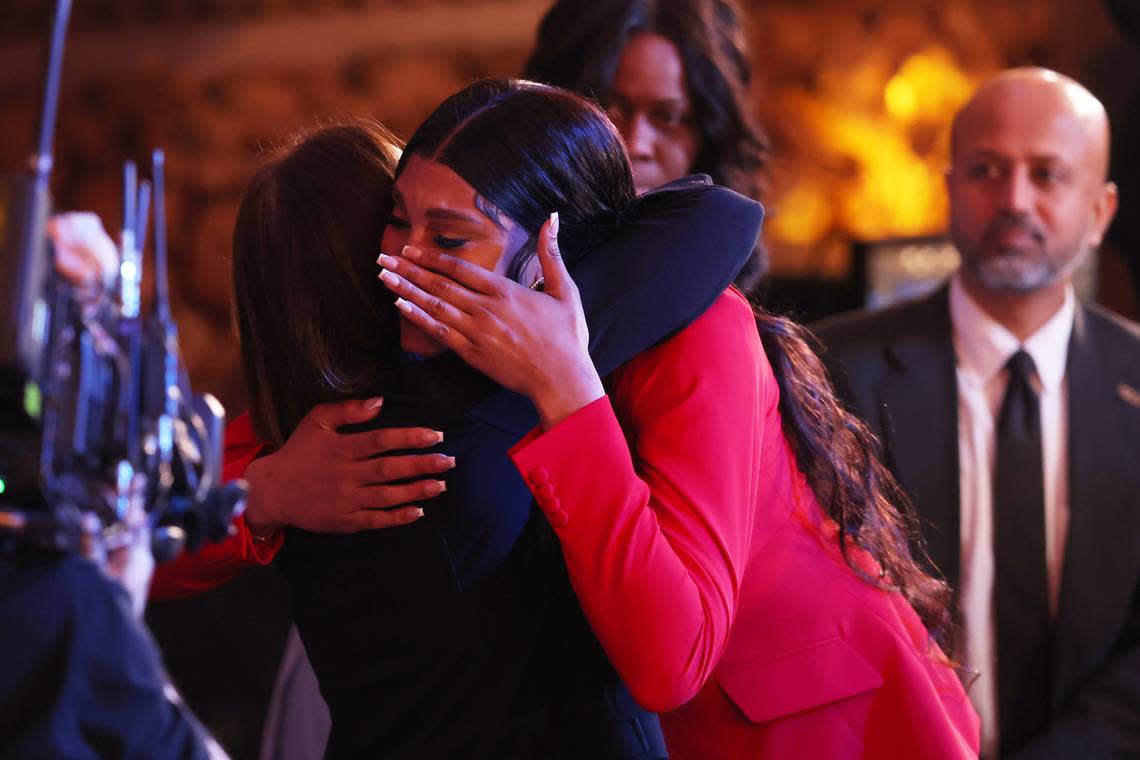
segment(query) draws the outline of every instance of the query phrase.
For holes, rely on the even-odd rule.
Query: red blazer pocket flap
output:
[[[773,656],[720,665],[716,672],[716,680],[727,695],[753,723],[762,723],[835,702],[876,689],[884,683],[881,674],[848,643],[841,638],[835,637],[804,645]]]

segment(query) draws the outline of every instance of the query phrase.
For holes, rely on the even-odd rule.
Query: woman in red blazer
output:
[[[738,292],[730,289],[695,323],[615,371],[603,384],[585,352],[586,330],[575,288],[557,252],[557,213],[538,236],[545,292],[534,292],[434,248],[405,247],[382,260],[404,319],[504,385],[530,397],[543,424],[512,450],[513,459],[560,540],[573,586],[602,646],[634,695],[646,708],[661,711],[671,755],[678,758],[952,758],[977,757],[979,724],[953,669],[927,631],[945,621],[945,588],[922,572],[908,550],[909,523],[892,478],[875,457],[867,430],[838,405],[818,360],[790,321],[754,312]],[[404,195],[432,192],[427,188],[396,180]]]

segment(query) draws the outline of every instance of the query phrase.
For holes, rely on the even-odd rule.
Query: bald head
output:
[[[979,129],[992,128],[1012,111],[1021,112],[1024,121],[1072,121],[1074,128],[1072,136],[1076,139],[1068,146],[1071,158],[1086,163],[1100,181],[1107,180],[1110,138],[1109,121],[1103,105],[1089,90],[1075,80],[1045,68],[1027,67],[1006,70],[984,82],[955,116],[951,130],[951,161],[958,155],[962,140],[971,136]]]
[[[946,177],[950,200],[950,234],[963,259],[963,282],[994,293],[1030,293],[1065,283],[1086,252],[1099,244],[1116,208],[1116,189],[1107,180],[1109,141],[1108,120],[1103,106],[1083,85],[1054,72],[1036,67],[1008,70],[984,83],[956,116],[951,129],[951,165]]]

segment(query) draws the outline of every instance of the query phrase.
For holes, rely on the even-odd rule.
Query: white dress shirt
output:
[[[957,276],[951,280],[949,294],[954,347],[957,359],[958,421],[960,481],[960,534],[961,570],[959,589],[964,638],[963,664],[979,673],[968,694],[982,721],[982,757],[996,757],[998,744],[998,713],[994,605],[993,484],[996,449],[996,421],[1010,376],[1004,365],[1022,347],[1032,358],[1036,368],[1035,387],[1039,391],[1044,479],[1044,520],[1048,595],[1051,615],[1056,615],[1069,513],[1068,494],[1068,433],[1066,359],[1075,313],[1075,298],[1069,286],[1062,306],[1051,319],[1023,343],[981,309],[964,290]]]

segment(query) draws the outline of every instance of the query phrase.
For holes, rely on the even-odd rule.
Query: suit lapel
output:
[[[883,433],[892,469],[918,508],[930,557],[950,585],[956,589],[959,575],[959,489],[956,373],[949,314],[948,289],[944,286],[919,306],[886,347],[888,370],[877,391]]]
[[[1133,537],[1140,534],[1140,511],[1136,493],[1140,485],[1136,462],[1140,461],[1140,436],[1136,410],[1121,398],[1117,386],[1123,380],[1112,347],[1099,344],[1097,323],[1090,319],[1085,306],[1077,309],[1067,360],[1068,401],[1069,521],[1054,646],[1053,700],[1060,701],[1075,679],[1108,649],[1129,604],[1138,571]]]

